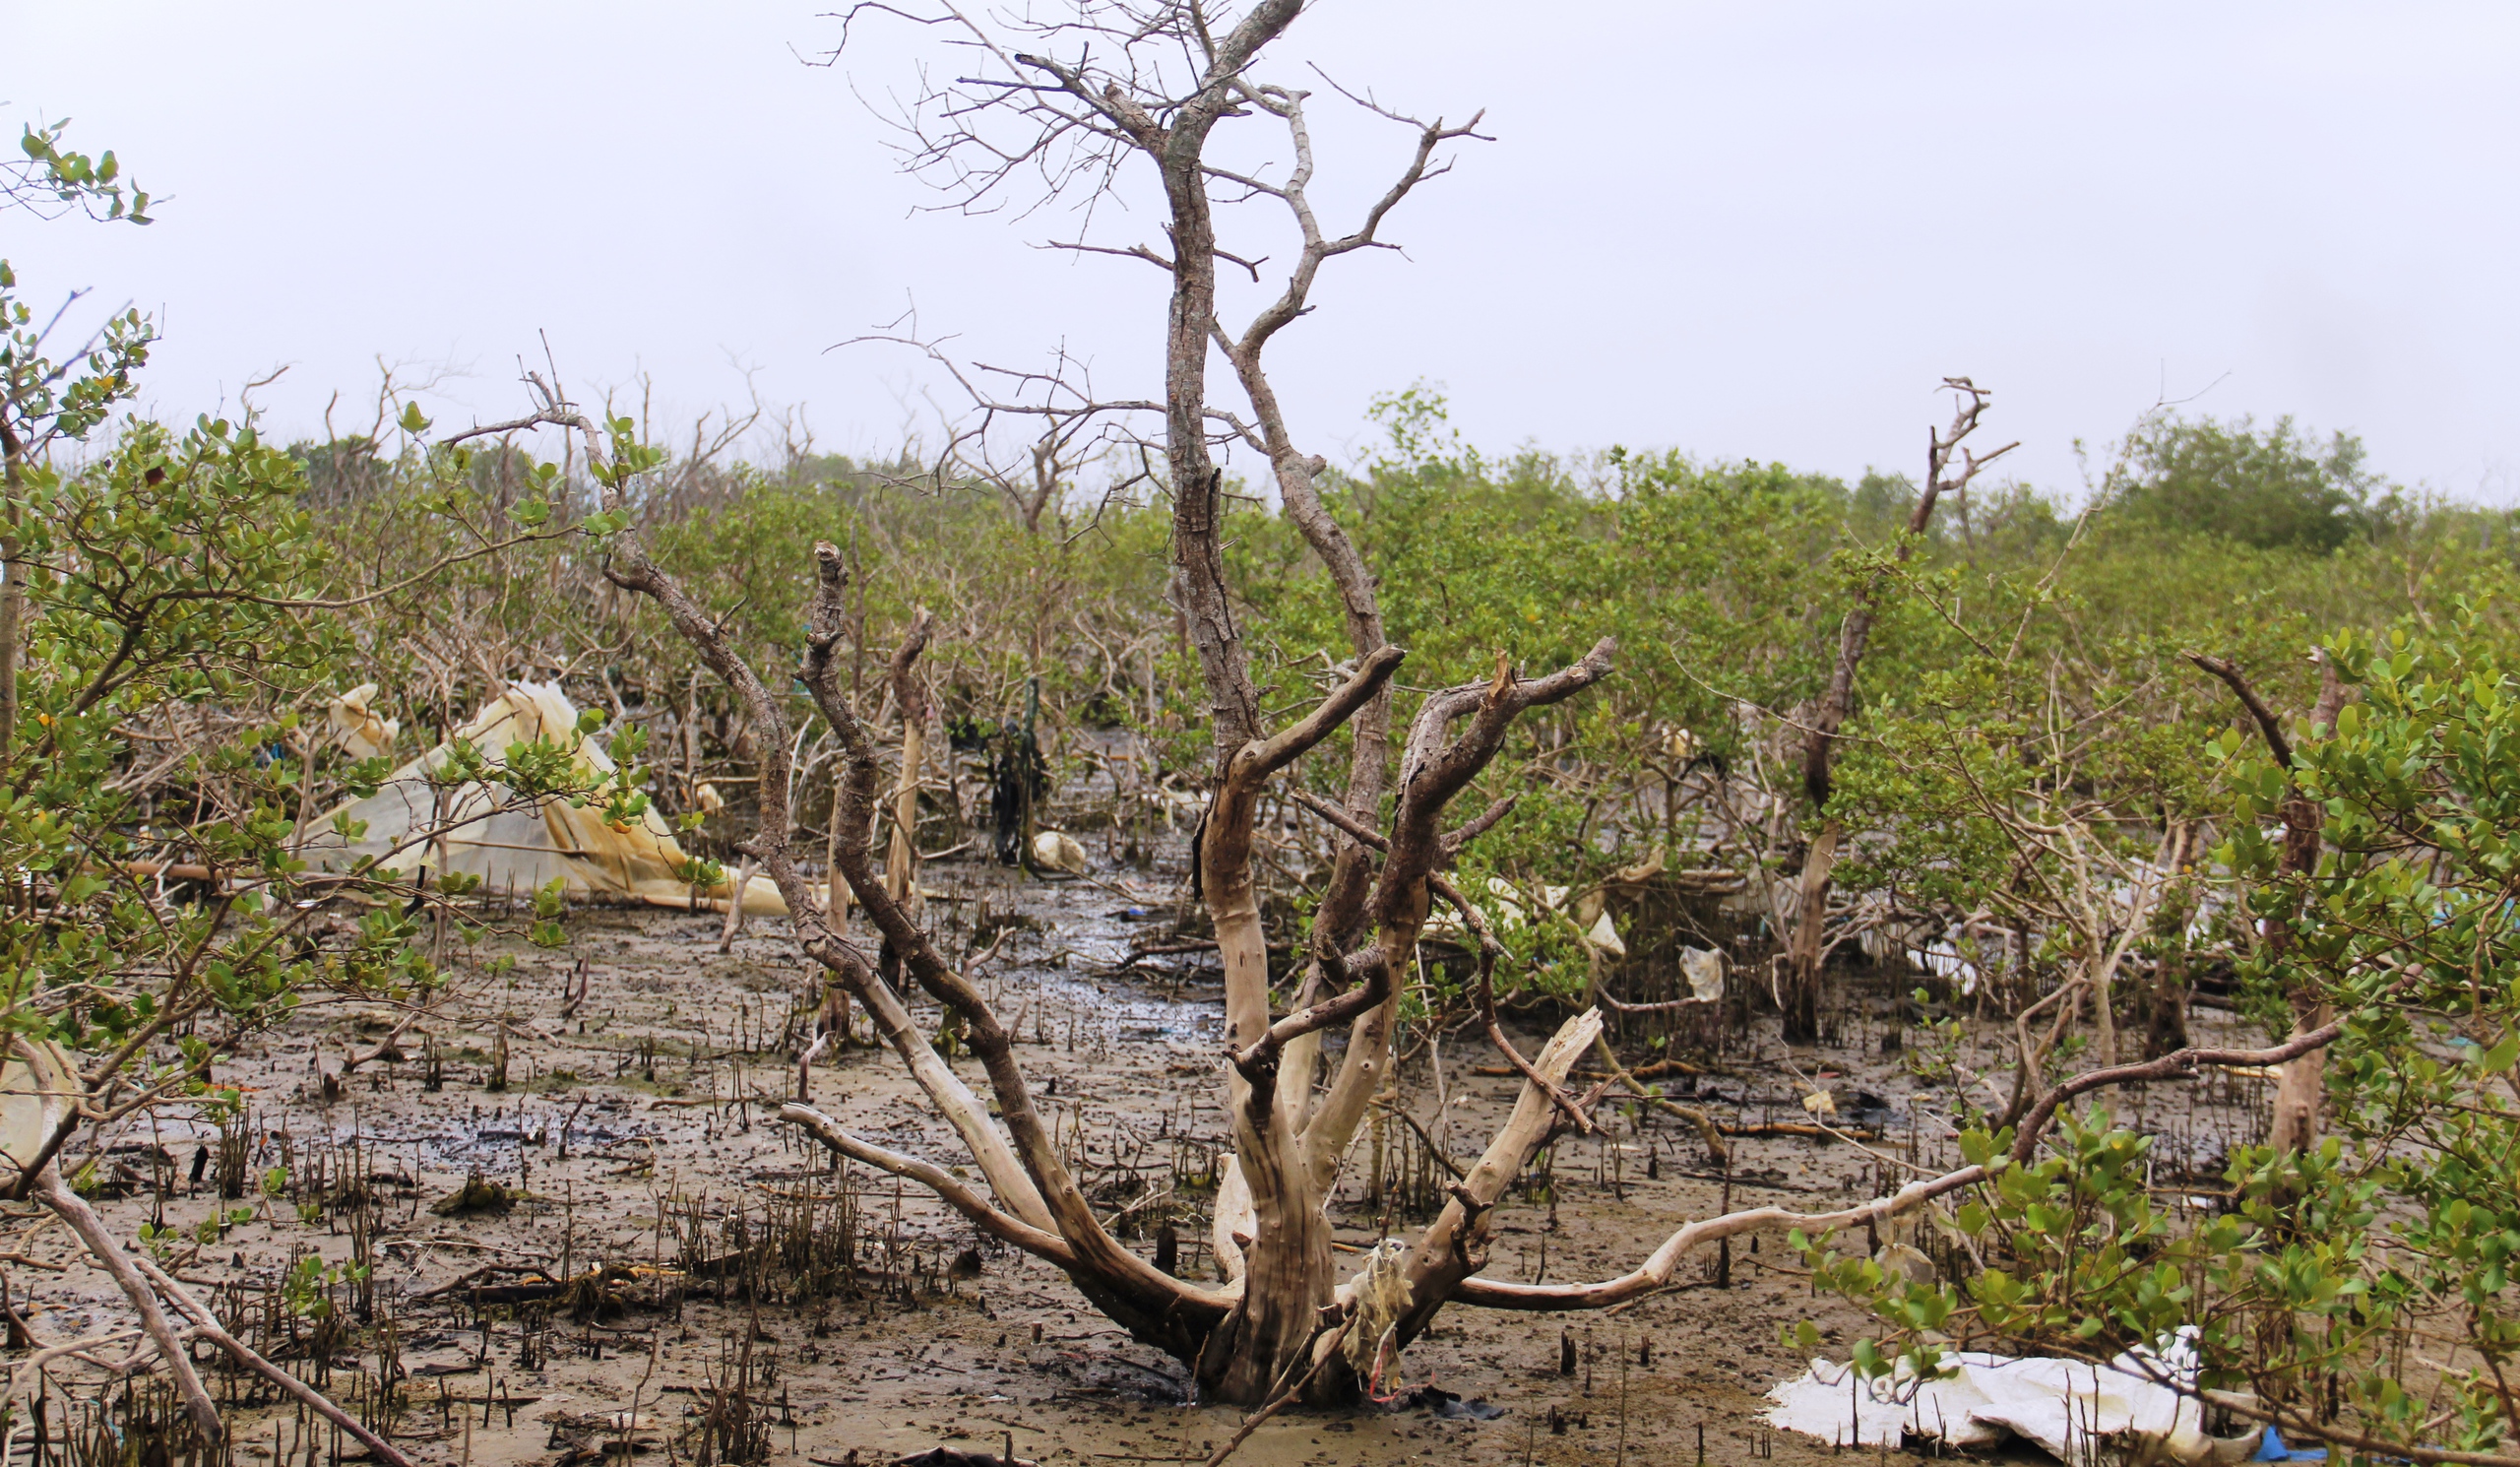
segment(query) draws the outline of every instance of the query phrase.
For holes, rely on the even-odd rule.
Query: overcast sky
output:
[[[1464,434],[1487,448],[1649,446],[1834,471],[1917,470],[1940,376],[1965,372],[1996,392],[1988,431],[2023,441],[2015,472],[2048,488],[2076,489],[2075,439],[2103,446],[2159,398],[2361,432],[2383,473],[2461,496],[2520,502],[2519,8],[2506,4],[1579,4],[1322,0],[1277,48],[1268,76],[1318,87],[1305,62],[1416,114],[1485,112],[1495,142],[1460,146],[1458,169],[1410,200],[1385,233],[1407,250],[1335,262],[1314,314],[1284,337],[1276,374],[1299,438],[1340,460],[1364,450],[1368,399],[1422,378],[1445,386]],[[73,144],[111,148],[165,204],[149,229],[0,215],[0,245],[35,300],[75,287],[157,312],[167,335],[147,382],[155,410],[184,419],[285,363],[257,401],[284,435],[366,424],[382,360],[416,382],[442,423],[517,413],[516,361],[550,347],[573,384],[633,393],[645,373],[660,413],[683,416],[750,393],[802,414],[824,448],[886,452],[952,403],[902,350],[838,344],[903,313],[976,359],[1030,366],[1064,343],[1114,393],[1156,387],[1165,280],[1145,264],[1040,250],[1078,225],[1057,211],[1019,221],[919,212],[937,198],[890,153],[879,99],[956,62],[929,32],[870,26],[831,67],[803,65],[840,39],[813,2],[410,4],[0,0],[0,118],[74,117]],[[1407,135],[1319,96],[1324,211],[1346,219],[1406,159]],[[1097,219],[1106,244],[1158,236],[1144,208]],[[1288,238],[1261,230],[1239,245],[1286,258]]]

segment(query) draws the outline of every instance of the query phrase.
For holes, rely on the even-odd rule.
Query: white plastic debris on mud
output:
[[[1073,874],[1084,874],[1088,868],[1087,856],[1081,844],[1064,832],[1045,830],[1037,833],[1033,843],[1034,861],[1041,867]]]
[[[2009,1435],[2023,1437],[2072,1467],[2095,1467],[2171,1462],[2189,1467],[2244,1461],[2260,1443],[2261,1433],[2220,1439],[2203,1431],[2202,1404],[2194,1395],[2197,1368],[2194,1326],[2184,1326],[2161,1354],[2139,1347],[2104,1365],[2046,1358],[2012,1358],[1968,1351],[1945,1356],[1952,1371],[1942,1379],[1920,1379],[1903,1365],[1899,1373],[1866,1381],[1850,1366],[1816,1360],[1806,1373],[1770,1389],[1769,1423],[1839,1445],[1899,1446],[1906,1437],[1934,1438],[1951,1447],[1992,1446]]]
[[[1684,946],[1679,951],[1678,965],[1689,986],[1689,1001],[1710,1003],[1719,1002],[1724,998],[1727,958],[1723,951]]]

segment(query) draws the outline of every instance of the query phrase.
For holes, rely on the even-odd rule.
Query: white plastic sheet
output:
[[[2262,1434],[2220,1439],[2204,1432],[2202,1404],[2194,1394],[2198,1367],[2192,1326],[2186,1326],[2160,1352],[2138,1348],[2102,1365],[2048,1358],[2015,1358],[1966,1351],[1947,1357],[1952,1372],[1940,1379],[1921,1379],[1905,1371],[1866,1382],[1851,1367],[1817,1359],[1804,1374],[1770,1389],[1769,1423],[1840,1445],[1899,1445],[1906,1437],[1936,1438],[1953,1447],[1990,1446],[2012,1435],[2026,1439],[2072,1467],[2110,1467],[2122,1463],[2174,1462],[2189,1467],[2245,1461]]]
[[[575,807],[567,799],[516,800],[504,787],[488,783],[435,784],[431,776],[451,758],[452,739],[395,771],[375,795],[327,812],[310,830],[302,855],[318,868],[344,869],[360,857],[377,857],[383,869],[400,874],[437,865],[478,876],[490,889],[529,893],[557,878],[570,898],[640,902],[685,909],[724,901],[725,887],[696,893],[678,874],[688,860],[662,817],[651,808],[641,819],[616,829],[598,806]],[[553,683],[515,682],[453,736],[478,748],[491,768],[502,767],[509,744],[540,737],[564,745],[589,775],[610,774],[614,766],[601,744],[576,731],[578,711]],[[774,883],[755,875],[740,894],[747,914],[784,916],[787,907]],[[332,826],[337,814],[365,826],[356,840],[346,841]],[[420,838],[438,827],[447,829],[441,839]]]

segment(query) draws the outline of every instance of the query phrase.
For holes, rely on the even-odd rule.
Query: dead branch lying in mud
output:
[[[1934,1199],[1989,1180],[2004,1166],[2028,1163],[2062,1105],[2078,1096],[2120,1085],[2184,1077],[2206,1067],[2254,1067],[2281,1063],[2334,1043],[2345,1030],[2340,1020],[2279,1046],[2253,1051],[2188,1048],[2153,1060],[2086,1072],[2048,1088],[2030,1111],[2007,1157],[1993,1167],[1974,1165],[1908,1184],[1895,1193],[1832,1212],[1802,1213],[1772,1207],[1741,1210],[1686,1225],[1670,1236],[1641,1266],[1617,1278],[1586,1284],[1537,1285],[1467,1279],[1455,1297],[1461,1302],[1495,1308],[1546,1311],[1606,1308],[1667,1287],[1679,1261],[1697,1248],[1751,1232],[1792,1229],[1828,1232],[1875,1223],[1912,1211]]]
[[[34,1197],[68,1224],[94,1261],[115,1281],[140,1316],[140,1330],[123,1333],[145,1336],[166,1366],[193,1423],[206,1441],[217,1443],[227,1438],[219,1411],[194,1367],[188,1344],[197,1339],[213,1342],[247,1369],[269,1380],[313,1412],[359,1440],[384,1467],[413,1467],[410,1459],[319,1391],[275,1365],[234,1336],[185,1287],[150,1257],[125,1252],[91,1206],[47,1164],[33,1180]],[[124,1336],[118,1334],[41,1352],[73,1354]],[[191,1319],[190,1327],[179,1330],[167,1317],[164,1305],[169,1302]]]
[[[214,1313],[192,1297],[183,1285],[145,1256],[134,1260],[166,1296],[195,1320],[194,1332],[225,1349],[233,1358],[367,1447],[376,1460],[390,1467],[413,1467],[409,1458],[320,1392],[264,1358],[222,1327]]]

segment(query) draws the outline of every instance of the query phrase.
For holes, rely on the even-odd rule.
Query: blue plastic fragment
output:
[[[2266,1429],[2261,1446],[2250,1460],[2260,1462],[2307,1461],[2325,1461],[2329,1454],[2325,1447],[2297,1449],[2289,1448],[2277,1429],[2271,1425]]]

